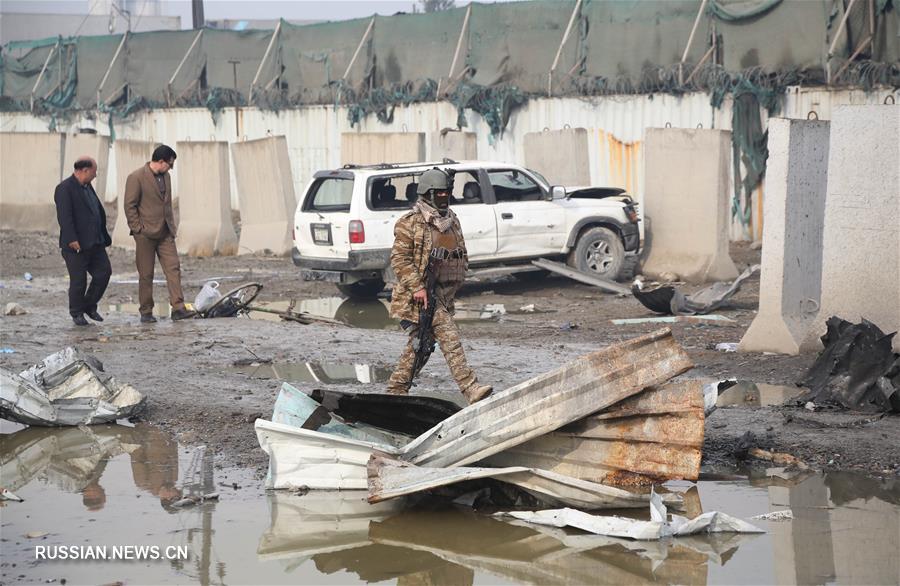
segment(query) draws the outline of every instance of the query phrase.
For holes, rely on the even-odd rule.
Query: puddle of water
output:
[[[248,375],[254,378],[271,379],[292,382],[303,382],[332,384],[353,383],[379,383],[388,381],[392,371],[386,368],[361,364],[334,362],[306,362],[304,363],[273,363],[231,367],[230,371]]]
[[[356,300],[339,297],[328,297],[315,299],[299,300],[294,304],[293,311],[306,313],[320,317],[337,320],[357,328],[366,329],[399,329],[398,322],[389,316],[389,303],[381,299],[367,300]],[[254,302],[254,305],[274,310],[285,311],[290,307],[290,301],[276,301],[274,302]],[[278,315],[262,312],[251,312],[250,316],[254,319],[282,322],[283,321]]]
[[[146,425],[56,429],[22,429],[4,423],[0,425],[0,463],[4,485],[26,501],[5,503],[2,518],[3,549],[0,581],[8,584],[66,579],[70,583],[244,584],[401,582],[471,584],[541,583],[596,584],[703,583],[896,584],[900,573],[900,481],[887,482],[848,474],[812,475],[793,481],[767,479],[730,481],[702,480],[690,493],[688,515],[717,509],[745,519],[762,513],[792,509],[793,521],[752,521],[768,532],[759,536],[718,534],[651,542],[633,542],[516,523],[461,510],[411,510],[394,501],[369,506],[364,491],[312,492],[302,496],[286,491],[265,493],[245,471],[214,469],[211,450],[187,451],[158,429]],[[113,546],[139,545],[158,546],[162,558],[187,552],[187,559],[148,559],[139,561],[34,559],[38,546],[105,546],[111,556]],[[220,493],[220,500],[187,508],[172,507],[180,498],[214,491]],[[689,483],[670,483],[684,489]],[[244,488],[229,488],[234,481]]]
[[[781,405],[802,395],[807,389],[800,387],[765,384],[746,381],[737,381],[736,383],[720,392],[716,403],[717,407],[760,407]]]

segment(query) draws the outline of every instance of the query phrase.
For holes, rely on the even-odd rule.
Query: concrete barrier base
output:
[[[575,128],[540,132],[528,133],[524,135],[524,150],[525,166],[541,173],[554,185],[578,186],[591,185],[588,134],[585,128]]]
[[[764,212],[763,253],[758,314],[740,342],[739,351],[773,352],[796,355],[815,318],[820,303],[822,272],[822,245],[828,163],[830,123],[825,121],[770,119],[768,126],[768,145],[769,155],[766,179],[766,198]]]
[[[118,196],[116,205],[117,209],[116,219],[112,237],[113,245],[132,250],[135,248],[134,240],[130,233],[124,213],[124,204],[125,182],[129,175],[150,160],[154,147],[154,143],[145,141],[125,140],[120,139],[115,141],[114,145],[116,158],[117,190]]]
[[[58,232],[54,197],[55,187],[67,173],[63,173],[63,159],[65,135],[57,133],[0,133],[0,157],[2,164],[0,175],[0,227],[13,230]]]
[[[200,258],[215,255],[231,256],[237,253],[238,241],[231,219],[230,198],[230,172],[228,142],[177,142],[179,170],[184,170],[179,179],[179,220],[177,240],[179,252]]]
[[[238,254],[244,254],[268,251],[280,255],[288,254],[293,246],[292,231],[292,220],[296,204],[291,169],[285,136],[273,136],[262,139],[235,143],[231,145],[241,216],[241,231]]]
[[[656,278],[665,273],[675,273],[680,279],[693,283],[734,280],[739,274],[728,252],[729,239],[728,232],[730,215],[729,172],[731,161],[731,132],[722,130],[684,129],[646,129],[645,140],[645,185],[644,208],[646,243],[644,255],[643,273]]]
[[[395,163],[418,162],[424,161],[426,156],[425,143],[425,133],[341,133],[341,164],[368,165],[384,163]]]
[[[805,351],[816,351],[822,348],[819,338],[826,332],[826,320],[834,315],[854,323],[866,318],[886,333],[900,331],[900,196],[900,109],[895,105],[843,106],[835,108],[832,114],[822,256],[822,288],[820,309],[810,330],[801,347]],[[893,343],[895,351],[900,351],[900,336],[894,336]]]

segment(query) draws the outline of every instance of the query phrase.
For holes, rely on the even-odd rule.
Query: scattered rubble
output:
[[[735,517],[715,511],[702,514],[692,519],[673,514],[670,522],[667,517],[667,510],[660,496],[653,491],[650,498],[650,522],[615,516],[598,516],[568,508],[564,509],[533,511],[512,511],[497,513],[498,516],[508,516],[532,523],[557,527],[573,527],[593,534],[639,540],[657,540],[669,537],[679,537],[703,533],[765,533],[762,529]]]
[[[642,280],[636,279],[630,291],[639,302],[649,309],[657,313],[673,315],[687,315],[708,314],[726,305],[728,301],[740,288],[743,283],[760,269],[760,265],[755,264],[748,267],[732,282],[719,282],[687,296],[670,284],[645,290]]]
[[[812,402],[817,405],[823,403],[837,403],[848,409],[870,412],[900,412],[900,354],[892,352],[892,340],[896,333],[885,334],[874,324],[864,319],[858,325],[834,316],[827,320],[827,332],[821,339],[825,347],[800,383],[811,390],[799,400]]]
[[[4,315],[9,316],[15,316],[24,315],[28,313],[21,305],[15,302],[10,302],[6,304],[4,311]]]

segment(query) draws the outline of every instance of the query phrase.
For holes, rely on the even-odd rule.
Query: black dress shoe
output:
[[[79,326],[85,326],[89,325],[89,324],[85,318],[84,315],[80,314],[78,315],[73,315],[72,318],[74,323]]]
[[[143,323],[156,323],[157,319],[151,314],[142,314],[140,318],[140,322]]]
[[[105,321],[104,320],[104,318],[99,314],[97,310],[93,310],[95,311],[89,311],[84,314],[94,321],[99,322]]]
[[[184,308],[172,310],[171,317],[172,320],[179,320],[191,318],[195,317],[198,314],[194,311]]]

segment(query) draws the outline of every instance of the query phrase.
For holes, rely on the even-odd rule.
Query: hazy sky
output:
[[[398,12],[411,12],[414,4],[412,0],[224,0],[204,0],[205,18],[210,19],[275,19],[280,17],[298,20],[338,20],[364,17],[374,14],[389,15]],[[3,12],[60,13],[86,14],[92,0],[0,0]],[[180,16],[183,28],[191,28],[191,2],[187,0],[162,0],[163,16]],[[135,12],[140,12],[143,0],[119,0],[120,5],[127,5]],[[468,5],[469,0],[456,0],[456,6]]]

